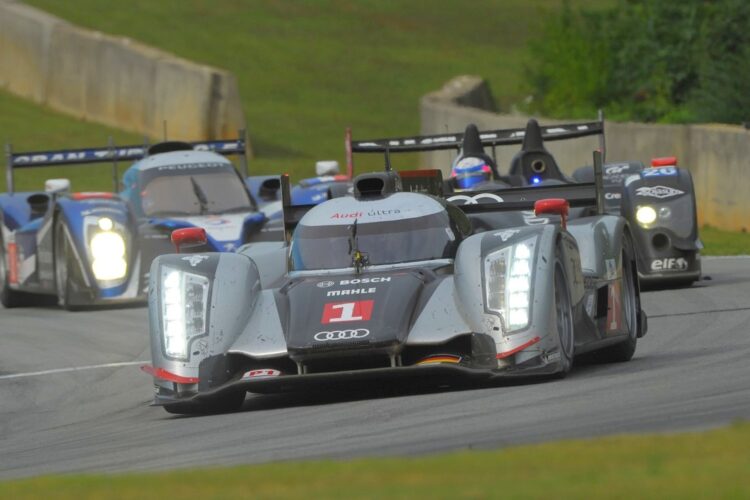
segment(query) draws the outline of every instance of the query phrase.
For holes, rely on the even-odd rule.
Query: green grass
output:
[[[131,37],[189,59],[228,69],[236,74],[257,158],[250,166],[255,173],[286,171],[299,176],[312,173],[314,160],[327,158],[343,160],[343,130],[352,125],[356,137],[414,134],[419,130],[418,98],[460,73],[473,73],[488,78],[497,99],[504,108],[525,95],[522,79],[527,40],[538,32],[540,17],[559,8],[562,0],[476,0],[469,3],[443,0],[413,2],[390,0],[292,0],[260,1],[226,0],[131,0],[113,8],[112,3],[99,0],[32,0],[27,2],[84,27]],[[58,136],[46,120],[34,120],[34,132],[22,139],[44,148]],[[69,142],[70,146],[98,143],[103,133],[92,129],[92,136]],[[21,131],[0,123],[0,137],[10,136],[18,143]],[[612,5],[615,0],[572,0],[573,5]],[[360,165],[380,168],[380,158],[360,159]],[[405,157],[402,166],[416,163],[416,157]]]
[[[143,143],[143,138],[120,130],[74,119],[66,115],[55,112],[4,92],[0,92],[0,141],[4,144],[10,142],[16,151],[45,150],[82,147],[105,147],[110,136],[119,144]],[[16,190],[42,190],[44,178],[67,177],[72,179],[74,189],[83,190],[112,189],[111,170],[109,164],[100,166],[39,168],[17,171],[15,176]],[[1,176],[0,189],[4,192],[6,188],[5,175]],[[5,168],[5,158],[1,162]]]
[[[289,462],[252,466],[188,470],[144,474],[55,476],[0,482],[0,497],[17,499],[32,498],[138,498],[457,498],[748,498],[750,494],[750,424],[744,423],[709,432],[667,435],[621,436],[518,447],[495,451],[469,451],[418,458],[363,459],[344,461]]]
[[[702,255],[745,255],[750,254],[750,234],[745,232],[732,232],[724,231],[708,226],[704,226],[700,231],[700,237],[705,246]]]

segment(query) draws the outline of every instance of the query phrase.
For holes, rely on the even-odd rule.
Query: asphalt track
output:
[[[415,391],[372,387],[355,394],[320,394],[248,397],[242,413],[190,418],[170,416],[161,409],[148,406],[151,398],[151,381],[136,365],[149,358],[145,308],[68,313],[52,308],[0,310],[0,478],[83,471],[113,472],[261,462],[307,458],[346,458],[356,456],[410,455],[469,448],[487,449],[525,443],[619,433],[676,431],[708,428],[750,417],[750,259],[746,258],[704,259],[704,273],[711,278],[686,289],[646,292],[643,305],[650,317],[650,333],[640,341],[633,361],[624,364],[578,366],[566,380],[455,390]]]

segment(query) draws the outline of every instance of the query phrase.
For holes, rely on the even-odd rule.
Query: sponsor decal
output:
[[[186,261],[192,266],[190,267],[195,267],[199,264],[205,260],[209,258],[209,257],[205,255],[195,254],[196,255],[192,255],[184,257],[180,260]]]
[[[452,202],[457,202],[462,201],[466,205],[472,205],[480,203],[480,201],[484,200],[491,201],[498,203],[502,203],[504,201],[500,196],[490,193],[481,193],[473,196],[465,195],[455,195],[447,199],[447,201]]]
[[[611,175],[619,175],[629,171],[629,164],[623,164],[621,165],[613,165],[605,167],[604,175]]]
[[[462,360],[461,356],[450,354],[443,354],[441,355],[435,355],[429,356],[423,359],[416,363],[416,365],[442,364],[443,363],[454,364],[458,364]]]
[[[594,307],[595,297],[594,293],[589,293],[587,296],[585,304],[585,308],[587,315],[591,318],[595,317],[594,316]]]
[[[684,191],[664,186],[644,186],[636,189],[636,194],[640,196],[657,198],[659,199],[668,198],[684,194]]]
[[[349,329],[351,330],[327,331],[322,331],[315,334],[313,338],[317,341],[322,342],[330,341],[349,340],[360,339],[369,336],[370,332],[368,329]]]
[[[617,278],[617,270],[616,263],[615,259],[605,259],[606,271],[606,280],[613,280]]]
[[[230,221],[224,218],[219,217],[215,216],[207,216],[204,222],[204,225],[218,226],[227,224],[231,223]]]
[[[190,170],[208,168],[214,168],[227,167],[230,163],[208,162],[200,162],[198,163],[177,164],[165,165],[160,165],[154,168],[159,171],[173,171]]]
[[[7,244],[7,249],[8,279],[10,284],[18,284],[19,277],[18,276],[18,256],[17,247],[16,243],[12,242]]]
[[[522,215],[524,219],[524,223],[527,225],[534,225],[549,224],[550,219],[546,217],[537,217],[534,211],[522,211]]]
[[[604,197],[606,201],[607,200],[618,200],[622,198],[622,194],[620,193],[613,193],[609,192],[611,193],[605,193]]]
[[[374,300],[363,300],[365,301],[326,303],[324,306],[323,313],[321,320],[321,324],[341,323],[347,322],[366,321],[370,320],[374,304]]]
[[[359,211],[355,212],[345,213],[335,213],[330,216],[331,219],[354,219],[363,217],[363,212]]]
[[[672,166],[666,166],[668,167],[663,167],[647,168],[641,171],[641,176],[644,178],[664,176],[675,176],[679,174],[676,168]]]
[[[650,265],[652,271],[667,271],[671,270],[682,271],[687,270],[689,266],[688,262],[685,258],[679,257],[681,258],[669,258],[657,259],[651,262],[651,267]]]
[[[402,213],[400,209],[389,209],[379,210],[375,209],[365,212],[359,211],[347,213],[335,213],[330,216],[331,219],[353,219],[367,217],[380,217],[385,216],[398,215]]]
[[[224,251],[230,252],[236,250],[236,245],[237,244],[229,242],[231,243],[226,243],[223,245]]]
[[[361,288],[341,290],[331,290],[326,293],[326,297],[344,296],[355,295],[372,294],[376,292],[375,286],[370,288]]]
[[[39,153],[32,155],[23,155],[13,156],[12,161],[13,165],[36,164],[46,164],[67,163],[79,161],[106,159],[110,158],[117,159],[134,159],[142,157],[145,153],[144,148],[140,147],[132,148],[93,149]]]
[[[243,374],[241,378],[243,379],[251,379],[262,378],[277,377],[281,375],[281,371],[274,369],[267,368],[265,369],[256,369],[248,371]]]
[[[493,234],[493,236],[499,236],[503,242],[505,242],[510,238],[521,231],[514,229],[510,229],[508,230],[504,230]]]
[[[378,283],[383,283],[392,281],[390,276],[386,276],[384,277],[363,278],[359,279],[342,280],[338,283],[343,286],[348,285]]]
[[[322,288],[328,288],[334,285],[335,283],[332,281],[321,281],[316,284],[317,287]]]
[[[622,296],[621,287],[621,281],[617,280],[609,285],[607,324],[607,331],[612,332],[620,331],[622,327],[622,311],[621,300]]]

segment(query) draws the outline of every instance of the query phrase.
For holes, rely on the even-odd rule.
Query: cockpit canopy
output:
[[[301,219],[292,236],[290,256],[292,270],[313,270],[346,268],[353,267],[353,253],[357,249],[366,256],[368,265],[381,265],[449,258],[453,258],[459,243],[467,235],[470,225],[461,211],[450,211],[446,204],[430,196],[421,194],[400,192],[374,199],[358,200],[348,197],[332,199],[312,209]]]

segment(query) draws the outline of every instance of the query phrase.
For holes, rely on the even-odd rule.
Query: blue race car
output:
[[[316,166],[316,177],[303,179],[290,189],[290,198],[293,206],[307,206],[316,205],[331,198],[343,196],[352,194],[352,179],[351,174],[339,174],[339,167],[337,161],[317,161]],[[261,230],[250,237],[250,243],[262,241],[280,241],[284,239],[283,232],[283,220],[281,185],[281,175],[249,176],[246,181],[248,187],[258,202],[259,210],[265,214],[268,220]]]
[[[174,229],[197,226],[206,228],[208,243],[195,251],[232,251],[249,240],[267,221],[237,170],[225,156],[240,155],[244,163],[245,144],[242,139],[234,141],[215,141],[198,143],[164,142],[147,148],[138,146],[26,153],[14,153],[8,148],[7,181],[8,193],[0,195],[0,301],[6,308],[36,303],[40,294],[56,296],[61,307],[72,309],[83,306],[145,300],[151,262],[157,255],[173,252],[169,236]],[[79,164],[105,163],[113,164],[115,192],[71,192],[68,179],[49,179],[43,192],[13,192],[13,174],[18,168]],[[136,161],[122,176],[122,190],[117,181],[117,161]]]

